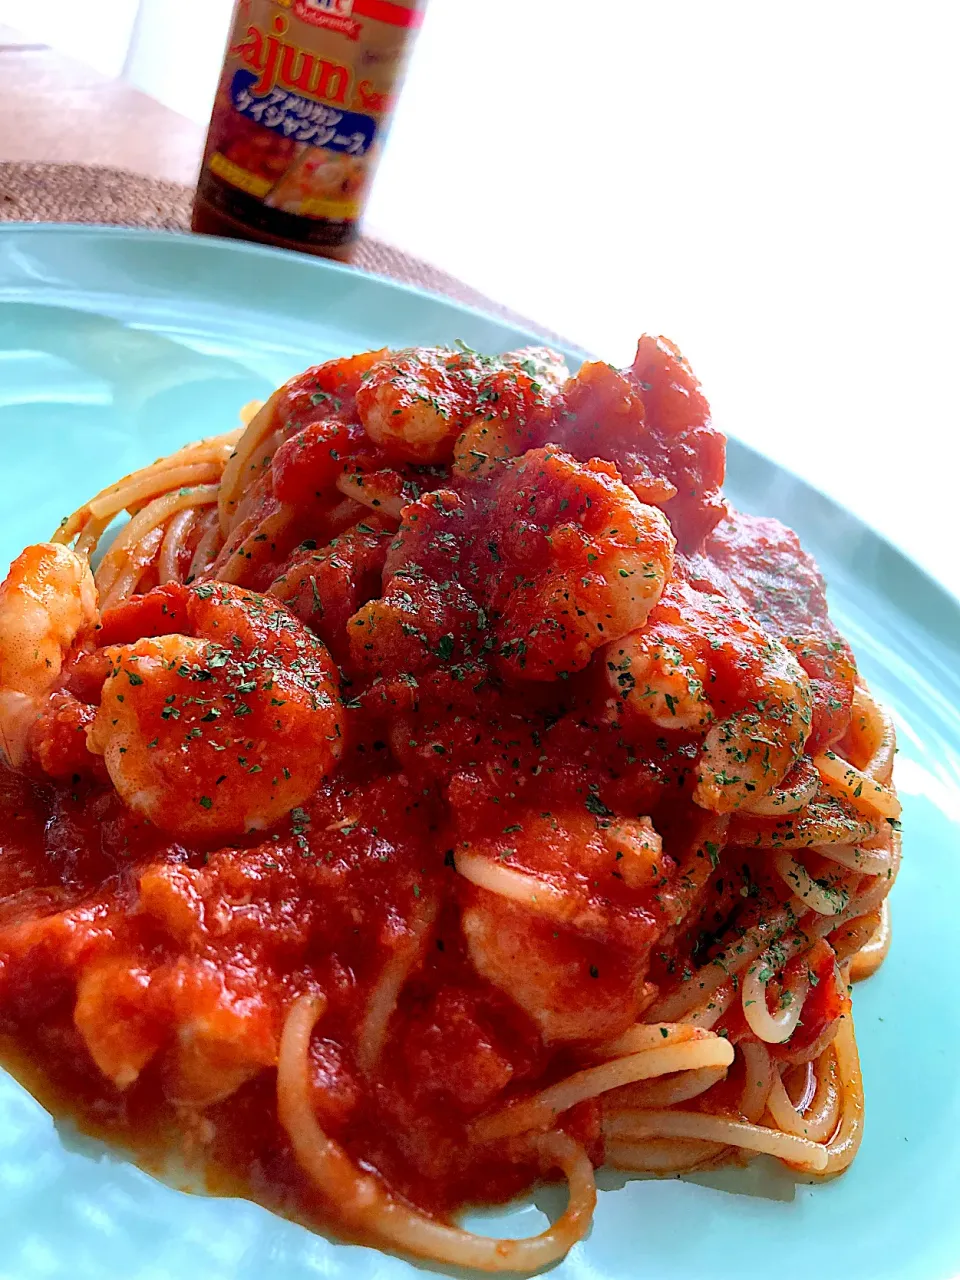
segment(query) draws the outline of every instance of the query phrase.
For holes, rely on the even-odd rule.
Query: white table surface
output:
[[[594,6],[498,0],[467,6],[436,0],[422,35],[368,216],[373,228],[612,360],[625,361],[642,329],[668,334],[687,352],[709,395],[719,424],[835,496],[960,594],[960,538],[957,531],[960,422],[955,386],[960,344],[956,173],[958,8],[948,4],[808,0],[804,5],[630,0]]]

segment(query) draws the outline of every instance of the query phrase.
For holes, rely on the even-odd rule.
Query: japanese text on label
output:
[[[276,88],[261,98],[250,92],[256,76],[247,70],[238,70],[234,76],[231,89],[232,102],[238,112],[267,128],[295,141],[355,156],[363,156],[372,144],[376,131],[376,121],[365,114],[343,110]]]

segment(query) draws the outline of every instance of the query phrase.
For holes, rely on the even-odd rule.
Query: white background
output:
[[[957,407],[958,298],[957,203],[957,6],[953,3],[840,0],[606,0],[432,0],[369,209],[368,228],[614,361],[625,361],[640,330],[667,333],[688,353],[713,403],[717,422],[838,497],[960,593],[957,528],[960,418]],[[230,0],[50,0],[30,16],[21,4],[0,0],[0,17],[128,78],[185,113],[204,119],[219,65]]]

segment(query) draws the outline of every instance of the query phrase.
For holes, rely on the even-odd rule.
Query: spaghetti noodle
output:
[[[731,511],[722,500],[723,446],[689,366],[666,340],[643,338],[630,370],[589,363],[570,379],[555,354],[535,349],[486,358],[466,348],[369,353],[315,367],[243,412],[244,428],[182,449],[104,489],[15,562],[0,592],[0,813],[10,836],[0,852],[0,1014],[43,1097],[140,1151],[170,1132],[189,1132],[206,1170],[280,1208],[423,1258],[490,1271],[528,1271],[554,1263],[585,1235],[595,1208],[595,1166],[671,1174],[763,1154],[819,1178],[847,1168],[861,1140],[864,1100],[848,984],[875,972],[890,945],[888,897],[900,863],[899,804],[891,779],[896,736],[828,617],[820,575],[787,529]],[[503,1200],[559,1170],[570,1185],[567,1209],[539,1237],[485,1239],[451,1224],[464,1203]]]

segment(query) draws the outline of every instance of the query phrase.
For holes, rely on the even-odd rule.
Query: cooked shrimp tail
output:
[[[97,593],[87,559],[63,545],[42,543],[26,548],[13,563],[5,581],[0,586],[0,748],[11,767],[20,767],[26,758],[30,728],[59,679],[65,660],[80,639],[92,633],[97,621]]]
[[[605,650],[607,677],[624,718],[697,735],[701,741],[693,800],[704,808],[721,814],[745,807],[774,791],[799,761],[811,727],[812,703],[809,678],[795,657],[778,641],[766,634],[751,616],[722,597],[672,581],[644,626]]]

